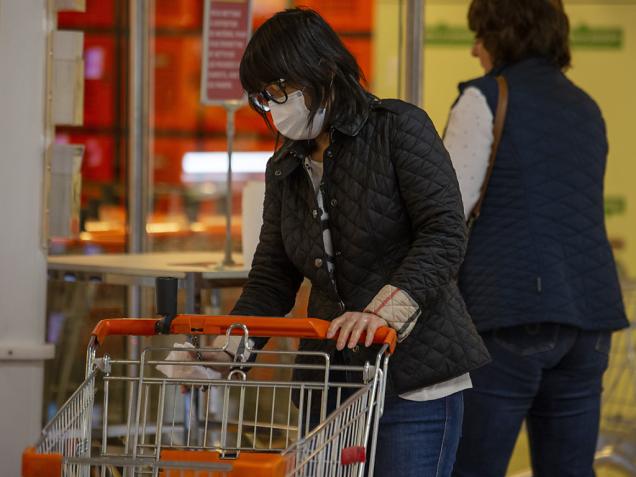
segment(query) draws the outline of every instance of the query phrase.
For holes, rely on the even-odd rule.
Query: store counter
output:
[[[48,268],[49,280],[74,281],[123,285],[132,285],[154,287],[156,277],[172,277],[178,279],[180,289],[184,288],[186,296],[185,313],[198,313],[200,309],[200,290],[205,289],[217,289],[225,287],[240,287],[246,283],[249,270],[243,266],[241,255],[233,254],[234,261],[238,264],[231,266],[222,266],[223,254],[218,252],[168,252],[162,253],[83,255],[50,256],[48,260]]]

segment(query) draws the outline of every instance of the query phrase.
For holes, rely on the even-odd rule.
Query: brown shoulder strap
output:
[[[508,86],[505,77],[501,76],[496,77],[498,85],[498,100],[496,112],[493,124],[493,141],[486,174],[480,190],[480,196],[469,216],[469,224],[473,222],[479,217],[488,186],[493,170],[502,134],[506,116],[508,104]]]

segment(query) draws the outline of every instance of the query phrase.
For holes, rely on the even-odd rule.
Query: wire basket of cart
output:
[[[355,476],[372,475],[378,424],[382,413],[387,365],[396,343],[395,331],[382,327],[374,336],[375,360],[358,367],[333,364],[328,353],[319,351],[292,351],[285,349],[252,349],[250,337],[281,337],[325,340],[329,322],[313,319],[178,315],[170,324],[169,334],[195,336],[218,336],[211,346],[183,350],[187,359],[165,359],[174,348],[151,344],[163,324],[157,319],[104,319],[94,328],[88,348],[85,380],[42,431],[39,442],[23,454],[23,477],[74,476],[229,476]],[[148,343],[138,359],[119,359],[99,352],[107,337],[114,336],[144,336]],[[113,389],[126,389],[126,420],[120,425],[113,424],[108,413],[116,397]],[[234,361],[215,361],[207,358],[227,350],[232,336],[241,336],[245,345]],[[300,369],[311,373],[312,380],[296,380],[291,372]],[[156,367],[173,370],[162,375]]]

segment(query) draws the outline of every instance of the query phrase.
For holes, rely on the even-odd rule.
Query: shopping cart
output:
[[[623,297],[626,311],[631,323],[630,327],[613,335],[610,358],[610,365],[604,379],[603,405],[601,418],[600,433],[595,462],[597,468],[604,466],[619,470],[626,475],[636,475],[636,282],[631,282],[624,280],[622,284]]]
[[[250,348],[250,337],[286,337],[325,340],[329,322],[312,319],[271,318],[224,316],[179,315],[170,323],[170,333],[182,335],[226,335],[223,346],[199,348],[199,357],[226,350],[231,335],[242,335],[246,353],[267,358],[248,363],[187,360],[179,361],[165,360],[166,354],[174,348],[146,347],[138,360],[118,359],[97,352],[108,336],[119,335],[154,336],[161,327],[158,319],[114,319],[101,321],[93,331],[87,353],[85,380],[44,429],[36,447],[25,450],[22,477],[189,476],[195,477],[354,476],[372,475],[378,424],[382,412],[387,365],[396,343],[395,330],[381,327],[374,337],[375,361],[358,367],[333,364],[328,353],[315,351],[259,350]],[[114,390],[127,386],[126,422],[118,437],[112,431],[116,424],[109,420],[109,408],[117,400]],[[210,379],[159,375],[157,365],[177,367],[182,370],[224,369],[227,376]],[[289,372],[293,367],[320,377],[315,381],[280,379],[281,371]],[[245,366],[260,369],[256,380]],[[212,409],[219,411],[220,419],[215,419]],[[191,389],[184,399],[183,389]]]

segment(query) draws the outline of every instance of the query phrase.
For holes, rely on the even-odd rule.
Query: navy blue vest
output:
[[[613,330],[627,326],[617,274],[604,223],[603,182],[608,147],[604,122],[597,104],[545,59],[533,58],[495,70],[485,76],[460,85],[460,91],[472,86],[483,92],[493,112],[496,108],[498,93],[494,75],[503,74],[509,83],[509,106],[500,146],[480,217],[473,228],[459,282],[465,301],[478,329],[484,331],[500,327],[546,322],[567,324],[588,330]]]

